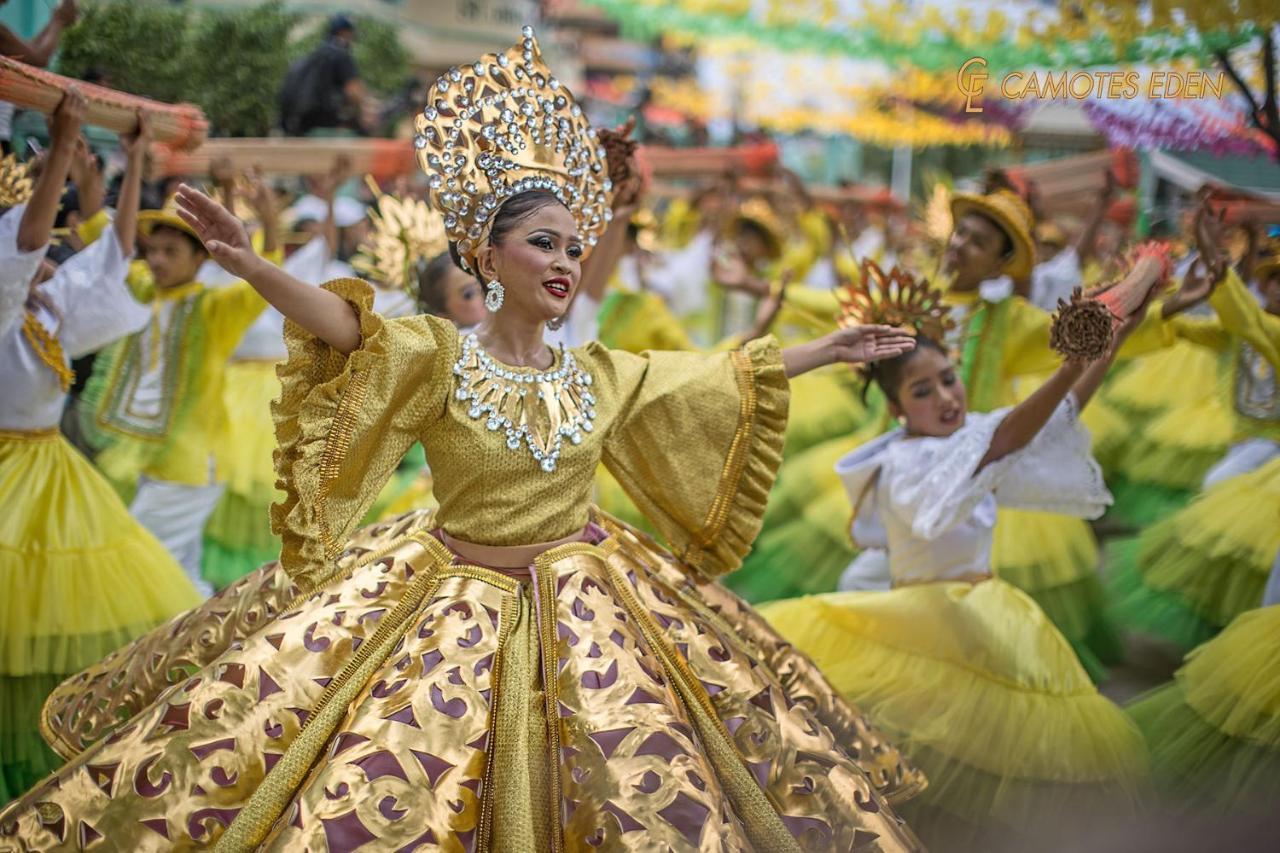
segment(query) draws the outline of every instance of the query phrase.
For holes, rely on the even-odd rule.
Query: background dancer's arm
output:
[[[87,101],[78,88],[70,86],[52,116],[51,129],[52,142],[20,223],[17,235],[17,244],[20,251],[29,252],[37,250],[46,245],[58,211],[63,190],[76,148],[79,134],[87,113]]]
[[[360,328],[357,316],[348,303],[339,295],[304,283],[268,261],[257,256],[242,223],[223,207],[195,188],[183,184],[178,191],[179,213],[195,230],[216,262],[226,270],[248,281],[273,306],[308,332],[344,354],[348,354],[358,348],[361,342]]]
[[[119,138],[127,157],[127,166],[120,185],[116,206],[116,214],[113,225],[117,239],[125,256],[131,255],[135,249],[137,216],[140,202],[142,173],[145,169],[145,158],[151,139],[151,116],[146,110],[140,110],[138,116],[138,127],[136,133]]]

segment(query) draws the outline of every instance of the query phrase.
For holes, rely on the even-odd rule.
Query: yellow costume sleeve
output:
[[[780,462],[787,417],[789,388],[777,342],[768,336],[731,353],[712,354],[653,352],[638,355],[607,350],[596,343],[587,347],[600,362],[601,399],[610,394],[620,402],[620,415],[604,442],[603,462],[638,508],[655,525],[678,557],[710,578],[737,569],[758,533],[765,505]]]
[[[83,243],[87,245],[96,241],[111,223],[111,219],[105,208],[100,210],[92,216],[78,224],[76,228],[77,235]]]
[[[155,295],[154,280],[150,270],[145,261],[138,259],[130,263],[126,279],[126,283],[136,299],[140,302],[149,302]]]
[[[840,305],[834,291],[812,288],[794,284],[787,287],[782,308],[775,324],[776,327],[794,327],[805,330],[802,336],[807,339],[832,331],[836,328]]]
[[[449,321],[422,315],[387,321],[372,311],[373,288],[358,279],[339,279],[323,286],[346,299],[358,314],[362,341],[358,349],[345,356],[289,321],[284,325],[288,356],[279,369],[283,393],[273,408],[277,439],[276,472],[286,498],[272,507],[272,528],[282,536],[281,565],[304,590],[324,581],[329,564],[376,498],[409,446],[444,415],[451,383],[451,369],[459,349],[457,332]]]
[[[1049,344],[1052,315],[1020,296],[1010,297],[1008,330],[1002,355],[1002,375],[1007,378],[1048,372],[1054,370],[1061,362],[1061,356],[1050,349]]]
[[[1231,346],[1232,336],[1222,325],[1221,321],[1215,317],[1203,317],[1179,314],[1165,320],[1176,337],[1218,352],[1225,351]]]
[[[232,350],[248,328],[269,304],[247,281],[239,281],[230,285],[208,291],[204,304],[207,308],[208,333],[215,342],[229,341]]]
[[[1266,313],[1247,289],[1234,270],[1229,270],[1225,281],[1215,289],[1209,301],[1227,331],[1244,339],[1275,368],[1280,370],[1280,318]]]

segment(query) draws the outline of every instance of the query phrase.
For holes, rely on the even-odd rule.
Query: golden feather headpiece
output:
[[[0,160],[0,207],[11,207],[24,203],[30,199],[34,189],[28,164],[21,162],[11,153]]]
[[[417,117],[415,143],[419,165],[427,175],[432,206],[442,213],[446,230],[466,268],[474,270],[477,251],[484,245],[496,212],[506,200],[525,191],[544,190],[553,193],[573,214],[587,253],[592,248],[612,217],[610,203],[613,187],[608,174],[606,153],[580,106],[544,63],[532,27],[524,27],[522,40],[503,53],[485,55],[472,64],[453,68],[437,80],[430,90],[431,101]]]
[[[371,176],[365,176],[377,202],[369,213],[371,227],[368,235],[359,247],[351,263],[355,270],[388,286],[416,293],[418,268],[447,249],[448,242],[442,217],[430,208],[425,201],[383,193]]]
[[[842,326],[877,324],[902,328],[940,343],[954,326],[949,307],[944,304],[942,291],[929,286],[928,279],[916,279],[912,273],[895,265],[887,275],[872,259],[862,259],[859,280],[847,282],[835,292],[842,308],[837,322]]]

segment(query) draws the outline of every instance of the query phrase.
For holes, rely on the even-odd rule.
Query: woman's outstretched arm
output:
[[[246,280],[275,308],[313,335],[344,354],[359,348],[361,337],[358,318],[346,301],[336,294],[308,285],[256,254],[243,224],[225,208],[195,188],[182,184],[177,195],[179,213],[195,230],[214,260],[227,271]]]

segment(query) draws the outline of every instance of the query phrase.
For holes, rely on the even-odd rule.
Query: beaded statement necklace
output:
[[[67,366],[65,354],[60,342],[39,321],[31,310],[27,310],[23,319],[22,331],[31,348],[38,358],[54,372],[58,379],[62,391],[68,391],[74,379],[74,372]]]
[[[564,439],[577,446],[594,427],[595,399],[590,390],[592,376],[577,366],[573,355],[561,344],[556,367],[543,371],[524,371],[506,366],[490,357],[480,346],[475,334],[463,338],[461,355],[452,369],[459,383],[455,395],[458,402],[469,403],[468,416],[477,420],[483,418],[489,432],[505,432],[506,446],[514,452],[526,447],[545,473],[555,472]]]

